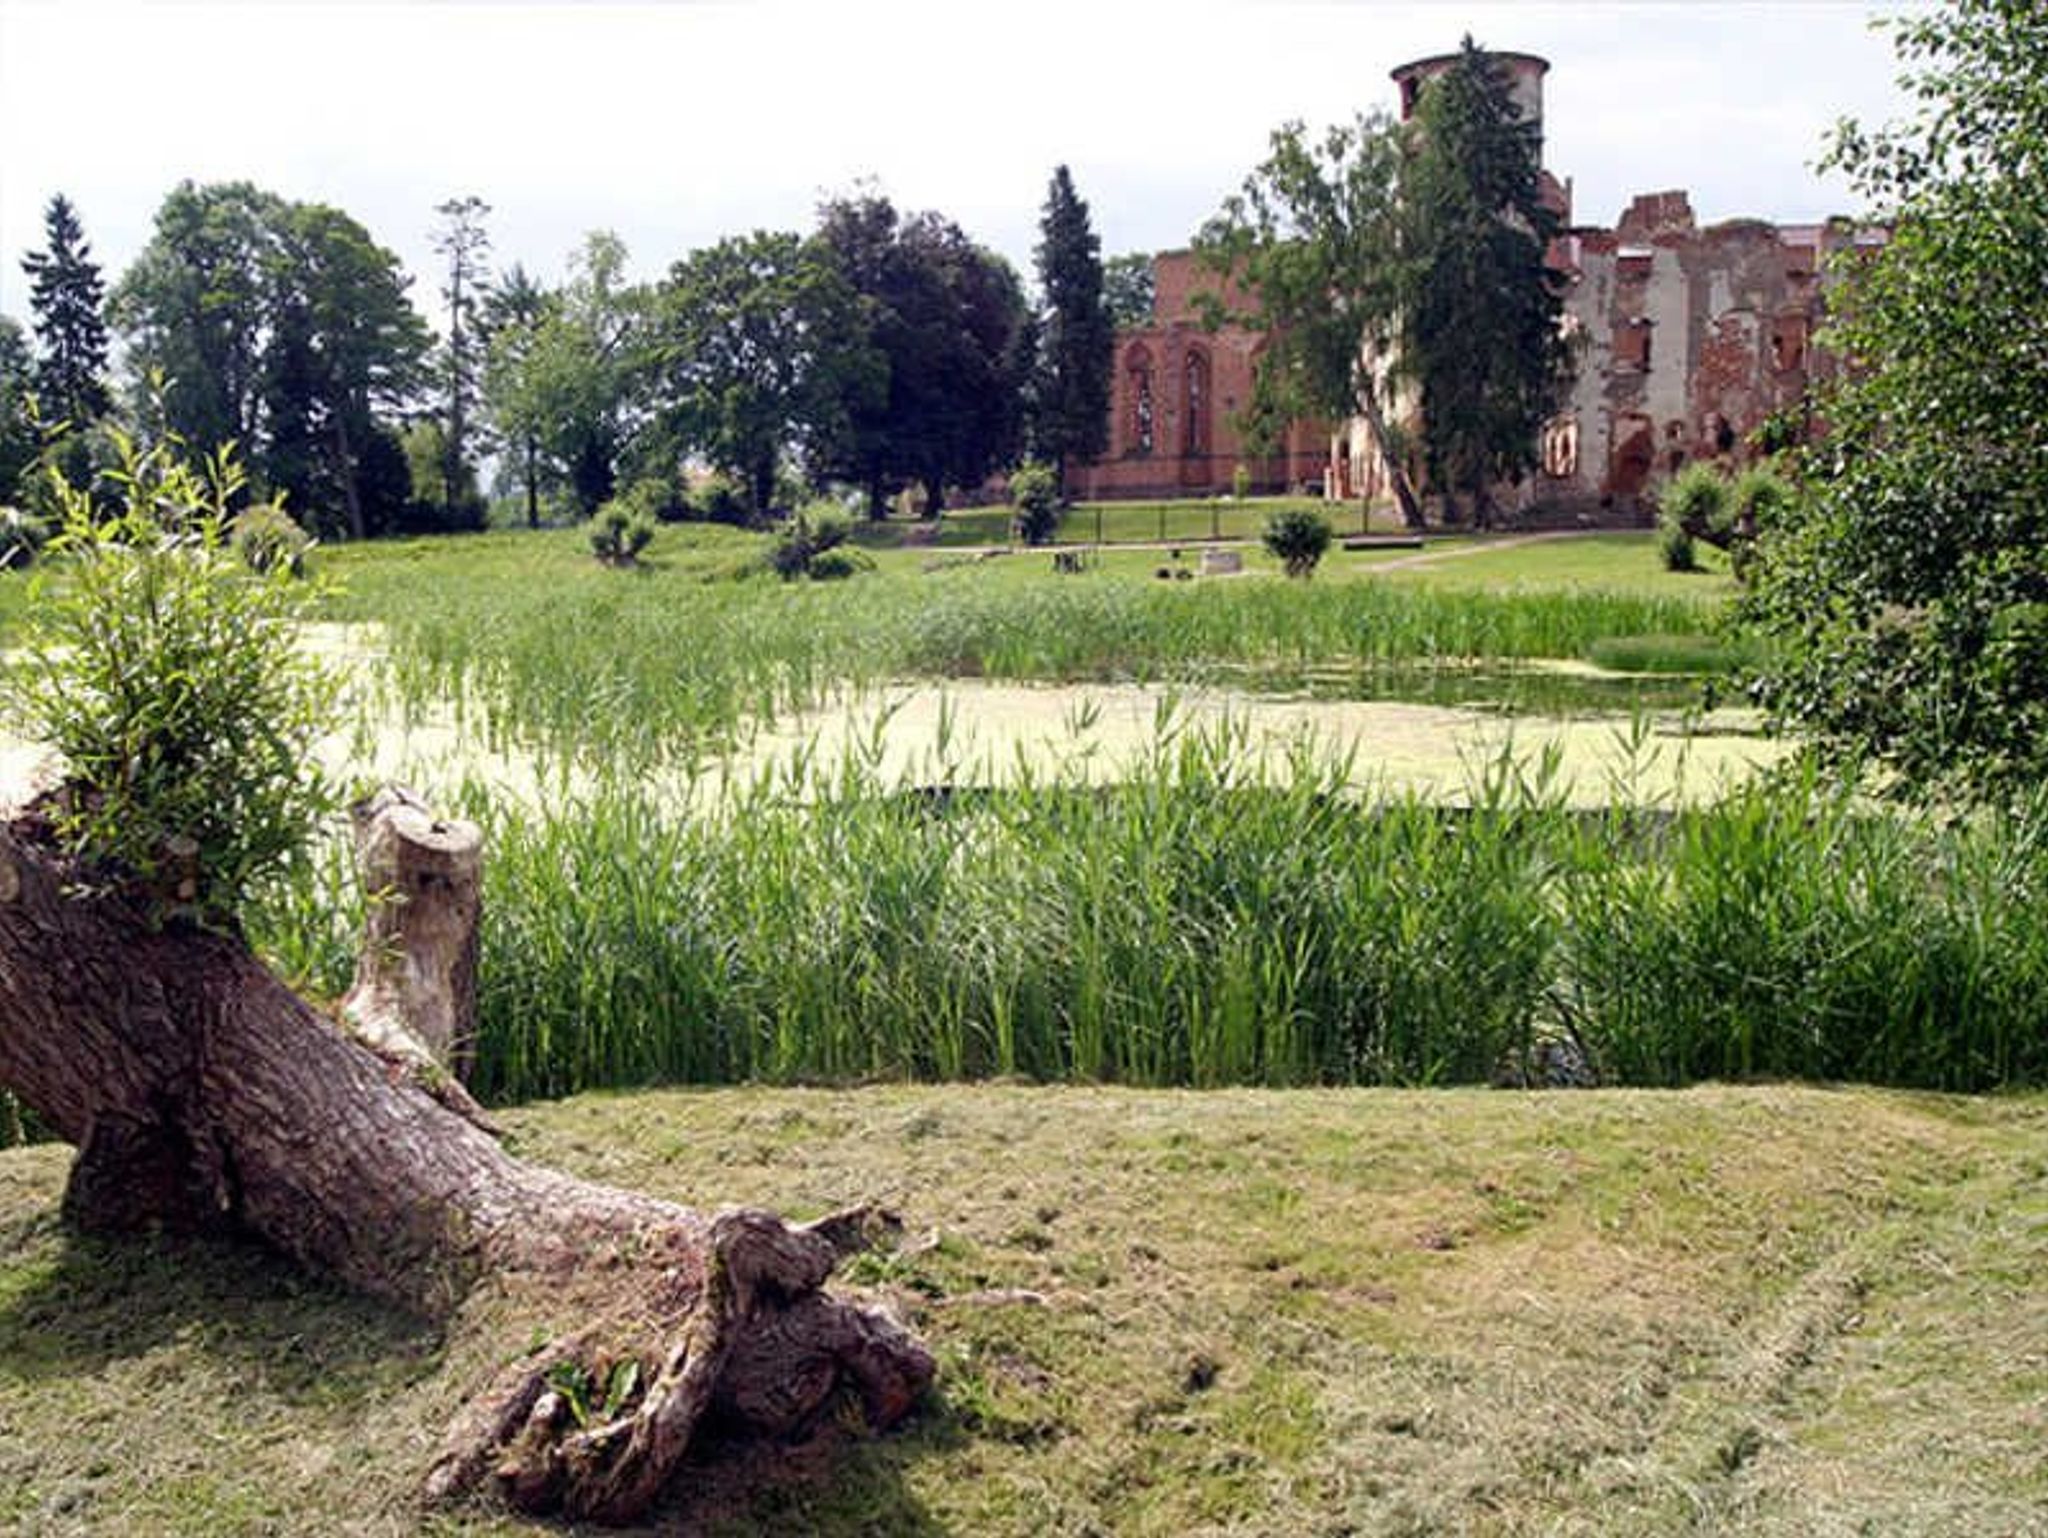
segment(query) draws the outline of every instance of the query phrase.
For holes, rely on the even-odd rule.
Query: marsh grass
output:
[[[750,536],[678,527],[679,545],[659,569],[625,575],[594,571],[568,536],[481,536],[442,543],[470,547],[469,564],[440,549],[338,554],[337,567],[351,591],[334,617],[380,622],[389,640],[381,708],[414,717],[453,708],[473,735],[587,763],[675,764],[721,749],[744,723],[819,704],[840,689],[909,676],[1062,681],[1198,682],[1255,676],[1267,687],[1350,688],[1361,697],[1430,689],[1474,660],[1578,657],[1603,636],[1704,633],[1714,612],[1684,599],[1595,590],[1506,593],[1373,582],[1290,585],[1260,580],[1170,584],[1096,574],[1062,578],[1014,559],[926,573],[907,566],[825,586],[732,579]]]
[[[1472,1083],[1517,1073],[1537,1039],[1571,1038],[1609,1083],[1672,1085],[1708,1078],[1805,1077],[1971,1090],[2048,1079],[2038,1002],[2048,995],[2048,807],[1959,822],[1904,818],[1809,777],[1750,787],[1706,808],[1648,806],[1621,769],[1608,810],[1568,806],[1553,761],[1503,754],[1474,766],[1463,807],[1361,791],[1352,761],[1303,736],[1281,757],[1255,751],[1239,722],[1187,727],[1164,710],[1147,759],[1108,785],[1018,766],[997,789],[943,742],[917,768],[885,778],[879,737],[830,764],[801,751],[763,772],[705,781],[683,801],[616,778],[534,808],[469,788],[457,805],[484,823],[489,847],[476,1088],[500,1103],[614,1084],[1026,1079],[1185,1086]],[[292,973],[331,993],[346,984],[356,914],[340,861],[264,913],[258,937]]]

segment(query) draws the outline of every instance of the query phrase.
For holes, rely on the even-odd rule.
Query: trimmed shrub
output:
[[[791,517],[768,554],[769,566],[787,582],[802,577],[823,580],[846,577],[866,568],[853,551],[840,549],[851,534],[851,524],[841,509],[830,503],[817,503]]]
[[[592,549],[600,561],[607,565],[622,566],[634,564],[653,537],[654,523],[650,515],[635,509],[628,498],[616,498],[601,505],[593,516],[589,537]]]
[[[1694,539],[1680,523],[1668,520],[1662,523],[1659,544],[1659,553],[1664,569],[1674,572],[1694,572],[1700,570]]]
[[[1264,546],[1282,565],[1288,577],[1305,579],[1310,575],[1326,551],[1332,539],[1331,526],[1321,514],[1311,510],[1298,508],[1278,511],[1269,517],[1263,533]]]
[[[1734,516],[1729,494],[1729,483],[1717,467],[1707,461],[1695,461],[1683,467],[1664,488],[1659,498],[1660,521],[1667,527],[1677,526],[1694,539],[1705,539],[1718,544],[1725,543],[1732,530]]]

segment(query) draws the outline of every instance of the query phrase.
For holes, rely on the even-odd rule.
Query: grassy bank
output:
[[[1621,1538],[1678,1532],[1955,1534],[2032,1532],[2048,1497],[2040,1393],[2048,1310],[2044,1103],[1772,1088],[1534,1096],[1473,1092],[1159,1093],[954,1088],[595,1096],[503,1113],[522,1153],[689,1203],[751,1202],[810,1216],[859,1197],[887,1197],[905,1212],[912,1252],[858,1262],[852,1278],[898,1298],[941,1357],[936,1395],[901,1433],[876,1442],[820,1443],[689,1469],[663,1533],[1076,1535],[1542,1532]],[[54,1224],[64,1150],[0,1154],[0,1522],[25,1531],[183,1534],[509,1534],[527,1530],[480,1513],[420,1514],[411,1493],[448,1414],[481,1365],[447,1358],[432,1332],[236,1248],[169,1239],[115,1244],[67,1236]]]

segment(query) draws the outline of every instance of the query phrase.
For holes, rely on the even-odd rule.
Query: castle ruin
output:
[[[1519,486],[1501,489],[1500,505],[1527,518],[1637,517],[1655,485],[1694,458],[1740,462],[1755,453],[1752,435],[1770,418],[1788,413],[1802,427],[1811,387],[1833,364],[1813,346],[1836,253],[1882,245],[1885,232],[1845,220],[1783,225],[1745,218],[1700,227],[1684,190],[1637,195],[1613,227],[1573,225],[1571,184],[1544,170],[1541,194],[1565,227],[1548,254],[1564,285],[1562,323],[1573,344],[1575,371],[1556,413],[1540,430],[1539,469]],[[1118,332],[1109,446],[1099,463],[1070,470],[1069,492],[1083,498],[1215,495],[1229,491],[1240,464],[1257,491],[1314,490],[1334,500],[1376,499],[1386,491],[1382,462],[1365,421],[1291,424],[1278,454],[1252,456],[1238,426],[1263,338],[1248,327],[1204,325],[1201,295],[1216,295],[1231,310],[1243,301],[1187,251],[1155,258],[1156,298],[1151,324]],[[1547,61],[1529,54],[1494,53],[1522,115],[1541,127]],[[1412,117],[1427,82],[1457,60],[1446,54],[1405,64],[1393,71],[1403,122]]]

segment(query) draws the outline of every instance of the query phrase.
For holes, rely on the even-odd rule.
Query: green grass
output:
[[[1025,1077],[1151,1085],[1472,1083],[1514,1068],[1538,1040],[1569,1037],[1608,1083],[1668,1085],[1719,1077],[1791,1076],[1970,1090],[2048,1081],[2038,1005],[2048,986],[2048,802],[2010,817],[1941,824],[1879,813],[1815,782],[1756,786],[1713,806],[1670,815],[1628,807],[1578,812],[1501,761],[1462,812],[1401,798],[1366,805],[1347,787],[1348,769],[1304,744],[1287,764],[1260,763],[1227,728],[1161,733],[1149,761],[1118,784],[1088,788],[1028,774],[997,790],[914,790],[884,781],[860,762],[803,768],[686,802],[612,783],[536,811],[475,795],[462,809],[483,821],[489,846],[475,1088],[499,1103],[605,1085]],[[255,938],[321,993],[346,986],[355,927],[353,890],[336,859],[323,882],[257,917]]]
[[[1716,609],[1730,601],[1738,590],[1719,551],[1706,551],[1707,569],[1694,573],[1667,572],[1658,560],[1654,532],[1610,532],[1553,536],[1499,536],[1463,541],[1455,557],[1410,564],[1400,572],[1401,581],[1434,588],[1535,594],[1585,590],[1686,601]],[[1443,548],[1432,542],[1431,552]]]
[[[808,1216],[869,1196],[902,1209],[913,1247],[853,1263],[849,1280],[896,1297],[941,1360],[935,1395],[899,1433],[710,1457],[689,1467],[652,1532],[1009,1535],[1365,1532],[1646,1535],[1682,1532],[2022,1533],[2037,1529],[2048,1486],[2040,1451],[2041,1340],[2048,1331],[2048,1105],[2037,1098],[1961,1101],[1888,1092],[1766,1088],[1593,1094],[916,1089],[598,1095],[501,1113],[522,1154],[705,1207],[739,1201]],[[24,1530],[224,1536],[280,1532],[475,1535],[533,1531],[482,1509],[423,1515],[412,1494],[445,1422],[485,1366],[408,1320],[295,1275],[269,1255],[213,1242],[82,1240],[54,1223],[65,1153],[55,1148],[0,1155],[0,1522]],[[563,1321],[505,1319],[508,1345]]]
[[[1689,597],[1568,585],[1512,592],[1389,581],[1227,579],[1161,583],[1151,573],[1171,555],[1120,551],[1081,576],[1058,576],[1042,553],[981,559],[908,552],[885,553],[879,570],[841,583],[785,585],[763,576],[738,581],[761,538],[697,525],[664,530],[647,570],[620,574],[596,567],[572,531],[412,542],[327,551],[321,568],[346,584],[332,614],[385,625],[393,660],[381,688],[398,709],[419,714],[459,700],[465,724],[490,741],[517,741],[558,755],[649,763],[716,744],[746,719],[816,703],[839,686],[910,676],[1036,680],[1231,681],[1329,690],[1348,675],[1361,695],[1398,691],[1400,678],[1479,658],[1576,657],[1607,635],[1705,632],[1715,614]]]
[[[1202,542],[1213,539],[1257,541],[1271,513],[1287,508],[1306,507],[1328,516],[1341,533],[1357,533],[1366,522],[1376,532],[1390,528],[1383,515],[1366,520],[1356,506],[1334,507],[1318,499],[1270,497],[1238,501],[1225,497],[1076,504],[1063,515],[1054,541],[1059,545]],[[904,520],[857,524],[856,540],[871,547],[886,548],[929,541],[940,547],[1010,545],[1012,511],[1006,506],[949,510],[936,525]]]
[[[1695,675],[1725,675],[1739,672],[1756,661],[1755,649],[1720,637],[1693,635],[1604,636],[1589,646],[1586,659],[1599,668],[1623,672]]]

